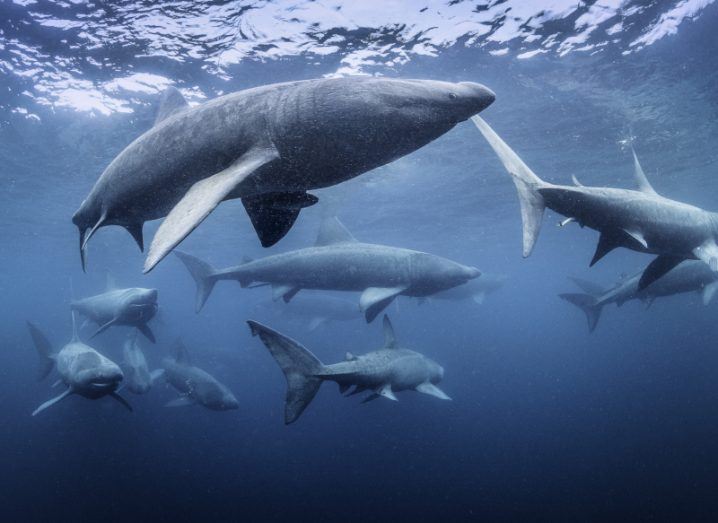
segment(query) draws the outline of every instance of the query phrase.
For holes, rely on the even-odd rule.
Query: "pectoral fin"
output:
[[[163,377],[165,372],[164,369],[157,369],[153,371],[150,373],[151,380],[153,384]]]
[[[111,326],[117,322],[118,318],[114,318],[102,325],[91,335],[89,339],[92,339],[106,330]]]
[[[270,247],[283,238],[291,228],[298,216],[301,209],[315,204],[318,200],[314,195],[303,192],[301,193],[274,193],[242,198],[242,202],[263,247]]]
[[[145,323],[146,324],[141,324],[137,325],[137,329],[150,341],[153,343],[156,343],[156,339],[150,327]]]
[[[182,396],[168,402],[164,407],[181,407],[194,405],[195,401],[186,396]]]
[[[129,402],[121,396],[116,392],[111,393],[109,396],[114,399],[122,405],[128,410],[133,413],[133,409]]]
[[[288,303],[302,288],[290,285],[272,285],[272,297],[273,301],[278,301],[281,297],[285,303]]]
[[[430,383],[426,382],[427,383],[423,383],[416,387],[416,391],[436,397],[443,400],[451,400],[451,398],[447,395],[438,387]]]
[[[398,399],[393,392],[390,384],[385,384],[379,389],[374,392],[382,397],[386,398],[393,401],[398,401]]]
[[[392,302],[398,295],[407,290],[408,286],[397,286],[399,287],[387,288],[372,287],[365,290],[360,297],[360,309],[365,315],[367,323],[372,322],[378,314]]]
[[[159,228],[153,239],[144,267],[145,274],[150,271],[209,215],[219,203],[227,197],[234,189],[257,169],[279,157],[278,153],[273,146],[252,148],[226,169],[214,175],[199,181],[192,186],[181,200],[169,213]]]
[[[68,389],[58,396],[49,400],[45,402],[32,412],[32,416],[34,416],[46,409],[59,402],[68,396],[72,393],[72,389],[68,388]]]
[[[684,260],[682,257],[664,256],[658,256],[648,266],[643,273],[638,284],[638,290],[640,291],[644,289],[649,285],[663,276]]]

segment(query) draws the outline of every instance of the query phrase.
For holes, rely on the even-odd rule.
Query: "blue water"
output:
[[[415,393],[399,394],[399,403],[340,397],[335,384],[325,384],[297,424],[283,425],[285,381],[275,362],[244,324],[248,318],[261,319],[303,343],[328,364],[382,345],[381,322],[335,322],[308,332],[304,324],[262,310],[270,291],[219,283],[201,314],[194,314],[194,283],[173,256],[143,277],[143,257],[125,231],[109,227],[98,232],[89,246],[87,275],[80,270],[76,229],[69,220],[106,165],[130,142],[152,125],[159,91],[176,84],[193,103],[225,93],[269,83],[344,73],[481,82],[496,92],[497,100],[482,115],[538,174],[550,181],[567,183],[573,173],[586,184],[632,187],[631,139],[656,190],[669,197],[717,211],[718,8],[712,1],[426,2],[426,9],[394,2],[366,7],[328,2],[169,2],[123,2],[116,5],[31,1],[0,2],[0,253],[0,464],[0,517],[5,521],[571,521],[648,520],[714,521],[718,512],[717,303],[704,307],[697,293],[658,300],[647,312],[640,303],[606,307],[596,332],[589,336],[582,314],[556,296],[574,289],[567,275],[607,284],[648,264],[650,257],[619,249],[588,270],[598,234],[575,226],[554,227],[561,217],[548,212],[534,254],[522,260],[520,214],[513,184],[477,130],[466,122],[418,152],[341,185],[316,192],[323,204],[305,210],[288,236],[271,249],[262,249],[239,201],[223,203],[182,245],[220,267],[313,244],[322,213],[331,208],[359,240],[427,251],[509,277],[506,285],[482,303],[433,301],[421,306],[404,297],[388,309],[401,343],[438,361],[447,370],[442,385],[451,403]],[[159,288],[161,316],[153,322],[158,345],[139,340],[154,369],[177,337],[185,341],[196,363],[231,388],[241,404],[236,411],[214,412],[198,407],[164,408],[177,393],[160,384],[145,396],[130,396],[134,414],[108,399],[69,398],[34,418],[29,413],[60,390],[35,380],[37,358],[24,322],[37,322],[57,347],[71,338],[69,299],[103,292],[108,272],[121,285]],[[91,342],[99,351],[118,361],[129,329],[115,327]],[[150,239],[160,222],[145,225],[145,237]]]

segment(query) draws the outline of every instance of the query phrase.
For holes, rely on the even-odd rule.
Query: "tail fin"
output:
[[[511,176],[517,189],[521,207],[523,230],[523,256],[527,257],[531,254],[539,233],[545,205],[544,199],[537,189],[547,184],[536,175],[505,142],[501,139],[485,121],[476,114],[471,119],[493,149]]]
[[[285,423],[289,424],[296,421],[312,400],[319,389],[322,379],[318,376],[324,369],[323,364],[307,349],[295,341],[257,322],[249,320],[248,324],[254,337],[258,335],[273,356],[284,373],[287,381],[287,390],[285,408]]]
[[[560,294],[559,297],[580,308],[586,316],[588,324],[589,332],[593,332],[597,326],[603,306],[603,304],[599,303],[592,295],[576,293],[576,294],[568,293],[570,294]]]
[[[47,377],[54,367],[54,360],[52,356],[52,348],[50,343],[45,336],[35,325],[30,322],[27,322],[28,327],[32,338],[41,359],[38,375],[38,381],[40,381]]]
[[[183,263],[188,270],[195,281],[197,287],[195,311],[198,313],[202,308],[206,302],[216,282],[212,276],[216,271],[211,265],[203,261],[198,258],[183,252],[175,250],[175,254]]]

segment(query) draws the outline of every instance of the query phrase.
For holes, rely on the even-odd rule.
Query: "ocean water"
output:
[[[401,343],[439,362],[446,370],[441,386],[451,403],[408,391],[396,402],[344,397],[328,382],[296,424],[284,426],[285,377],[244,321],[255,318],[300,341],[327,364],[382,346],[381,321],[329,322],[310,331],[305,320],[284,313],[267,288],[243,289],[234,283],[219,282],[203,311],[194,313],[194,282],[173,255],[143,276],[143,255],[126,232],[114,226],[100,230],[89,244],[87,273],[82,272],[72,216],[105,167],[128,144],[152,125],[161,91],[173,84],[194,104],[233,91],[281,81],[354,74],[480,82],[496,92],[496,102],[481,114],[543,179],[568,184],[573,174],[586,184],[633,188],[631,142],[653,186],[665,196],[717,211],[718,7],[710,0],[333,2],[101,2],[18,0],[0,2],[0,291],[0,465],[0,519],[9,521],[716,521],[718,478],[718,302],[705,306],[696,292],[657,300],[648,311],[638,302],[606,307],[595,333],[588,334],[583,314],[556,295],[576,291],[569,275],[607,285],[646,266],[652,257],[618,249],[589,270],[598,234],[578,226],[554,227],[561,217],[548,212],[534,254],[522,259],[520,210],[512,182],[476,128],[467,121],[415,153],[342,184],[315,192],[321,203],[303,211],[290,233],[274,247],[262,249],[240,201],[224,202],[181,246],[219,268],[313,244],[323,215],[334,212],[359,240],[431,252],[508,279],[481,303],[400,298],[387,309]],[[164,408],[178,394],[160,382],[143,397],[123,392],[135,409],[132,414],[110,399],[69,398],[32,418],[33,409],[62,390],[36,380],[37,355],[24,322],[36,322],[57,348],[71,338],[70,300],[103,292],[108,273],[120,285],[158,288],[160,312],[152,324],[158,344],[138,339],[153,370],[179,337],[197,364],[229,387],[240,402],[237,410],[214,412],[200,407]],[[115,327],[88,343],[118,362],[129,328]],[[160,221],[145,224],[145,239],[150,240]],[[342,293],[338,297],[358,303],[358,293]]]

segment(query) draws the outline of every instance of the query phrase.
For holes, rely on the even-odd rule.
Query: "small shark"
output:
[[[658,195],[648,181],[633,151],[634,171],[639,190],[582,186],[574,177],[575,186],[555,185],[540,179],[518,156],[479,116],[473,116],[472,120],[494,150],[513,179],[520,199],[523,225],[523,254],[526,258],[531,252],[538,236],[545,206],[567,217],[560,225],[575,221],[581,226],[586,226],[600,233],[598,245],[590,265],[594,264],[617,247],[658,255],[647,267],[638,281],[638,289],[642,290],[686,259],[700,260],[708,265],[713,272],[718,271],[718,214]]]
[[[40,380],[46,378],[55,367],[61,377],[56,384],[64,383],[67,388],[62,394],[43,403],[32,414],[33,416],[59,402],[70,395],[75,394],[91,399],[96,399],[106,396],[110,396],[132,412],[132,409],[128,402],[117,393],[119,387],[123,379],[123,374],[119,366],[89,346],[81,342],[79,338],[73,313],[73,332],[72,339],[58,351],[54,353],[51,344],[43,333],[33,323],[27,323],[33,341],[42,360],[39,376]]]
[[[171,358],[164,358],[162,363],[163,371],[157,374],[157,378],[161,376],[180,393],[180,397],[167,403],[166,407],[178,407],[198,404],[210,410],[221,411],[238,409],[239,403],[231,391],[207,372],[191,364],[188,352],[185,346],[179,341],[175,344],[174,351],[175,355]]]
[[[349,396],[368,390],[374,391],[363,402],[382,397],[396,401],[395,392],[413,390],[445,400],[451,399],[436,385],[443,379],[444,370],[440,365],[419,353],[399,346],[389,319],[385,314],[383,322],[385,341],[381,349],[357,356],[347,352],[345,361],[325,366],[307,349],[297,342],[253,320],[247,321],[253,336],[259,336],[284,373],[287,381],[287,391],[285,409],[285,423],[290,424],[297,420],[315,396],[324,380],[337,382],[342,394],[355,387]]]
[[[106,168],[71,220],[79,229],[81,260],[84,271],[86,244],[98,229],[111,224],[124,227],[143,251],[143,222],[166,217],[154,236],[144,267],[147,273],[203,221],[223,201],[240,197],[264,248],[273,245],[289,231],[302,209],[316,203],[318,198],[306,191],[332,186],[407,155],[447,133],[459,123],[487,108],[495,99],[494,93],[482,85],[470,82],[453,83],[430,80],[409,80],[360,76],[324,78],[267,85],[231,93],[191,108],[178,90],[172,87],[164,93],[154,126],[129,144]]]
[[[502,287],[507,279],[507,276],[482,273],[481,277],[450,289],[436,293],[429,298],[418,298],[421,305],[424,301],[435,299],[453,301],[461,301],[470,300],[479,305],[483,304],[486,297]]]
[[[594,332],[604,306],[611,303],[616,303],[619,307],[627,301],[635,299],[643,301],[648,308],[656,298],[691,292],[701,292],[704,305],[708,305],[718,289],[718,273],[714,272],[703,261],[693,260],[685,260],[660,279],[655,281],[643,290],[639,290],[640,272],[621,281],[610,288],[606,289],[594,283],[575,278],[571,278],[585,293],[562,293],[558,296],[579,308],[586,314],[589,332]]]
[[[279,254],[217,271],[204,261],[183,252],[175,252],[188,269],[197,285],[196,312],[201,309],[218,280],[237,280],[243,288],[255,282],[266,282],[272,284],[273,298],[288,302],[302,289],[313,289],[362,292],[358,305],[365,315],[366,321],[370,322],[399,295],[418,297],[430,295],[464,283],[479,276],[479,270],[428,253],[393,247],[358,242],[335,216],[323,220],[315,246]]]
[[[148,322],[156,315],[158,308],[157,300],[158,294],[157,289],[135,288],[117,289],[108,279],[108,290],[101,294],[71,302],[71,309],[79,313],[100,326],[89,339],[91,339],[112,326],[134,326],[147,338],[154,344],[156,340]]]
[[[129,391],[135,394],[145,394],[151,389],[153,382],[162,374],[162,370],[157,370],[150,372],[146,359],[137,341],[136,331],[128,337],[123,346],[123,361],[121,365],[125,378],[123,384]]]
[[[270,312],[277,316],[285,317],[303,323],[309,331],[313,331],[319,327],[328,323],[338,321],[351,321],[361,318],[361,312],[355,302],[318,292],[300,294],[287,303],[280,304],[274,301],[259,304],[258,309]]]

